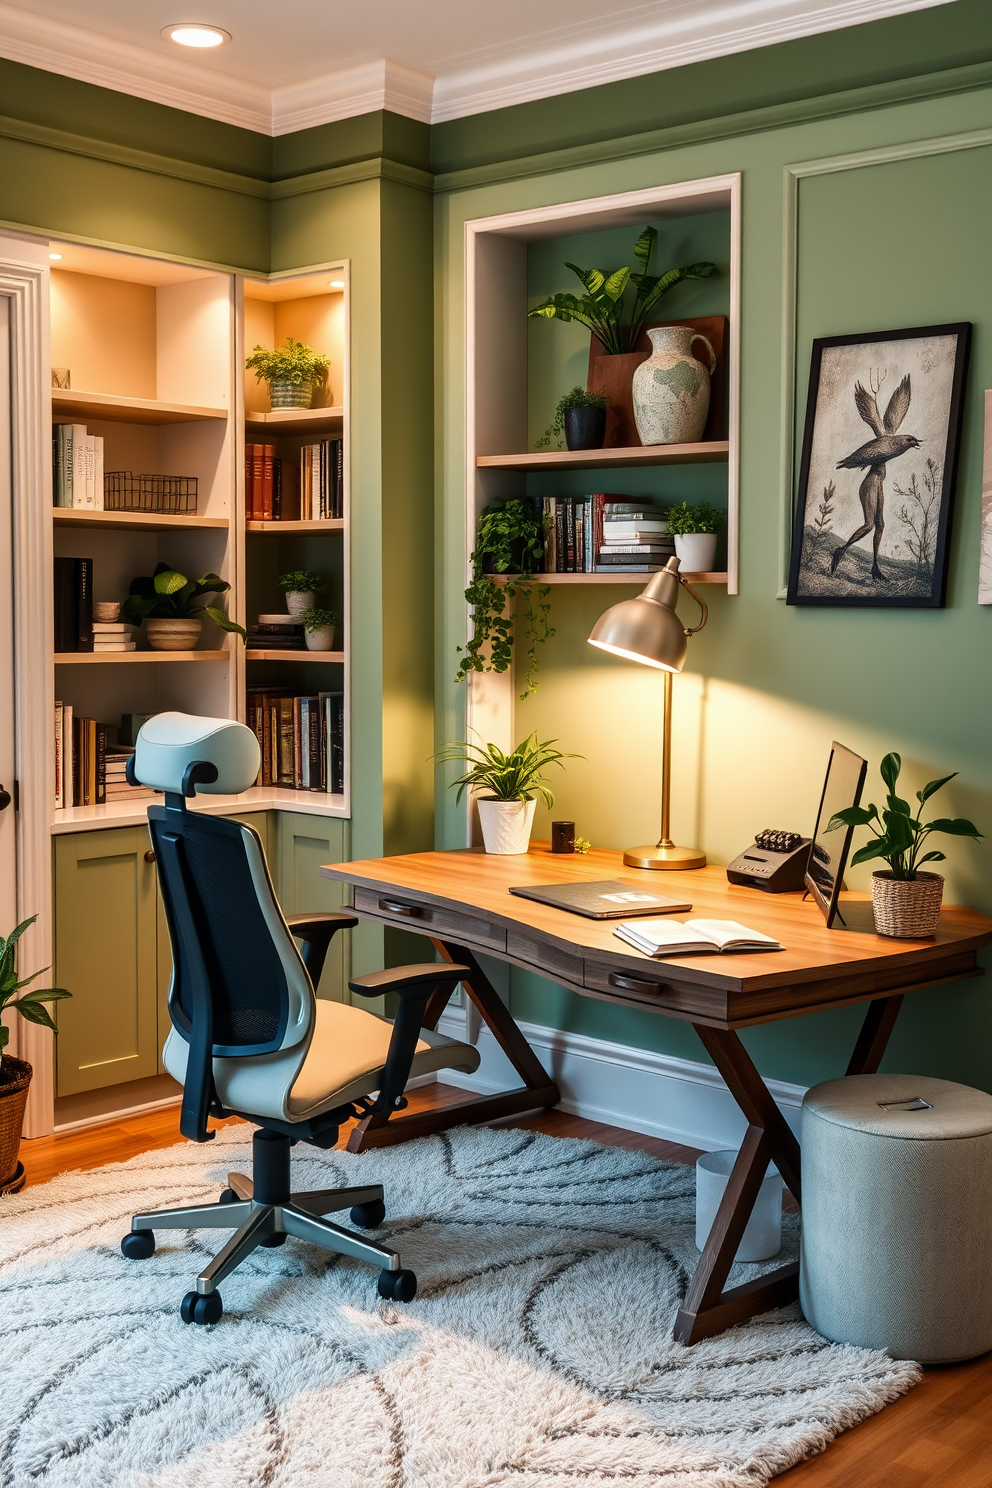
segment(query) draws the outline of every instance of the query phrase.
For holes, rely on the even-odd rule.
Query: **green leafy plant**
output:
[[[36,915],[20,923],[6,939],[0,937],[0,1017],[15,1009],[28,1021],[41,1025],[57,1033],[55,1023],[44,1005],[71,997],[71,993],[61,988],[43,988],[24,993],[22,989],[28,987],[42,971],[37,972],[28,977],[18,980],[16,966],[16,945],[21,936],[37,919]],[[0,1021],[0,1075],[2,1071],[3,1052],[9,1042],[9,1029]]]
[[[309,593],[318,594],[322,592],[325,586],[321,575],[313,571],[298,570],[289,572],[280,576],[277,581],[280,587],[286,592]]]
[[[300,621],[307,632],[314,632],[324,628],[338,626],[340,617],[334,610],[313,606],[303,612]]]
[[[875,859],[881,859],[887,863],[895,880],[913,880],[924,863],[945,860],[945,854],[937,850],[923,851],[928,838],[934,833],[977,839],[984,835],[968,820],[963,818],[935,818],[925,823],[920,820],[923,807],[934,794],[956,776],[957,772],[930,782],[916,794],[919,805],[914,816],[909,803],[895,793],[902,762],[899,753],[888,753],[881,762],[880,773],[887,789],[886,806],[880,813],[876,805],[851,807],[836,813],[828,824],[827,830],[832,831],[844,826],[869,826],[875,837],[851,857],[851,866]]]
[[[578,836],[575,837],[574,849],[577,854],[584,855],[588,854],[592,846],[591,840]]]
[[[656,229],[645,226],[633,248],[640,272],[632,271],[629,265],[612,270],[583,269],[571,263],[564,265],[580,279],[586,293],[578,297],[568,292],[555,294],[528,312],[528,316],[578,322],[591,330],[599,339],[607,355],[622,354],[634,350],[640,334],[659,300],[681,281],[710,277],[717,269],[712,262],[700,262],[678,268],[672,268],[660,275],[650,275],[649,268],[657,238]]]
[[[719,532],[724,524],[724,513],[718,508],[706,502],[690,505],[684,501],[671,506],[666,513],[669,530],[672,535],[711,534]]]
[[[556,408],[552,422],[544,433],[536,442],[537,449],[550,447],[552,439],[557,439],[557,447],[561,449],[561,440],[564,434],[565,415],[572,408],[592,408],[607,409],[608,400],[605,394],[590,392],[577,385],[561,397]]]
[[[457,788],[456,800],[460,802],[466,789],[489,793],[487,798],[508,801],[527,801],[538,795],[550,809],[556,798],[544,778],[544,771],[553,764],[563,768],[564,759],[582,757],[555,749],[556,740],[538,741],[535,731],[508,755],[491,743],[483,745],[461,740],[448,744],[433,757],[438,763],[455,762],[469,764],[469,769],[451,785]]]
[[[532,581],[545,554],[544,524],[533,503],[518,497],[488,507],[481,516],[475,551],[471,554],[472,578],[464,595],[471,608],[473,635],[464,647],[457,647],[463,655],[455,680],[461,681],[471,672],[506,672],[512,663],[514,635],[514,605],[518,598],[526,604],[523,615],[527,662],[522,697],[537,690],[538,647],[555,633],[549,623],[551,587]],[[495,573],[510,575],[501,586],[486,570],[487,562]]]
[[[269,349],[257,344],[253,349],[252,355],[246,359],[246,368],[255,372],[256,380],[265,382],[284,381],[296,386],[311,386],[322,382],[330,365],[330,357],[315,352],[311,346],[289,337],[280,347]]]
[[[128,597],[121,606],[122,620],[139,627],[144,619],[162,619],[195,618],[204,612],[224,631],[236,633],[244,639],[247,632],[216,606],[197,603],[204,594],[228,592],[232,586],[213,572],[191,580],[165,563],[159,563],[151,576],[138,576],[131,581]]]

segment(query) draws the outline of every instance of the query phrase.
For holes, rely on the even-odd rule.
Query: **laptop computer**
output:
[[[624,919],[639,915],[651,915],[689,911],[692,907],[690,902],[662,896],[648,889],[617,881],[598,881],[509,887],[510,893],[593,919]]]

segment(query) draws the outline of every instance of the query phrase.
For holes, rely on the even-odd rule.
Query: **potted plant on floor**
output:
[[[314,571],[295,570],[279,576],[277,582],[284,591],[287,610],[290,615],[299,620],[305,612],[315,606],[318,595],[323,592],[325,586],[321,575]]]
[[[705,573],[715,571],[717,536],[724,523],[724,512],[705,501],[694,505],[681,501],[667,510],[668,529],[674,537],[676,552],[682,568],[690,573]]]
[[[246,359],[246,368],[255,371],[257,381],[266,381],[269,386],[270,405],[273,410],[284,408],[310,408],[315,388],[323,382],[330,365],[330,358],[315,352],[311,346],[289,337],[279,348],[268,349],[256,344],[250,357]]]
[[[335,611],[315,605],[304,611],[300,618],[304,628],[307,648],[313,651],[334,651],[335,629],[339,622],[339,617]]]
[[[232,586],[213,572],[196,579],[189,578],[164,563],[159,563],[151,576],[138,576],[131,581],[128,597],[121,607],[122,620],[139,627],[144,621],[150,648],[159,651],[195,650],[202,632],[202,615],[206,613],[223,631],[239,634],[243,640],[247,633],[218,606],[201,604],[202,595],[226,593]]]
[[[558,751],[553,740],[541,742],[534,732],[508,755],[491,743],[484,746],[467,741],[459,741],[447,745],[434,756],[439,763],[452,761],[469,764],[469,769],[454,782],[459,802],[468,787],[476,791],[476,799],[486,852],[491,854],[518,855],[527,853],[538,795],[550,809],[556,797],[544,779],[544,771],[553,763],[563,768],[562,760],[579,756]]]
[[[922,863],[945,860],[945,854],[938,850],[923,850],[928,838],[935,833],[978,839],[984,835],[966,818],[935,818],[925,823],[920,820],[923,807],[934,794],[956,776],[957,772],[930,782],[916,794],[919,804],[914,816],[910,804],[895,793],[901,766],[901,756],[895,752],[885,755],[879,769],[887,791],[885,808],[880,813],[876,805],[849,807],[835,814],[828,824],[828,831],[844,826],[869,826],[875,838],[856,852],[851,859],[851,866],[881,858],[889,867],[872,873],[872,906],[877,933],[897,938],[927,938],[934,935],[941,905],[944,881],[941,874],[921,870]]]
[[[539,449],[550,448],[552,439],[556,440],[556,447],[560,449],[563,435],[568,450],[585,450],[602,448],[605,438],[608,401],[605,394],[587,391],[576,385],[560,399],[551,424],[535,445]]]
[[[465,646],[456,648],[464,653],[455,681],[462,681],[471,672],[506,672],[512,663],[515,620],[513,608],[518,597],[526,603],[523,615],[527,662],[522,697],[537,690],[538,647],[555,633],[548,621],[550,610],[550,586],[533,581],[546,552],[543,520],[533,502],[519,497],[487,506],[480,519],[476,545],[471,557],[472,579],[464,595],[471,608],[473,634]],[[491,575],[504,574],[509,576],[501,586]]]
[[[17,1158],[29,1087],[33,1071],[30,1063],[5,1053],[10,1033],[4,1022],[0,1022],[0,1193],[16,1192],[24,1185],[25,1177],[23,1166]],[[18,980],[16,963],[16,945],[21,936],[38,917],[33,916],[17,926],[6,939],[0,937],[0,1019],[14,1008],[28,1021],[44,1026],[57,1033],[56,1027],[45,1005],[72,996],[62,988],[46,988],[24,991],[42,972]]]

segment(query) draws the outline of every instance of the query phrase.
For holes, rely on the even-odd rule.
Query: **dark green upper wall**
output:
[[[376,157],[381,157],[423,170],[430,170],[430,126],[385,110],[350,118],[281,136],[271,141],[273,179],[280,180],[290,176],[321,170]]]

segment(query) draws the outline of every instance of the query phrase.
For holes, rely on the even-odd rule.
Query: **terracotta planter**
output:
[[[283,379],[273,379],[269,385],[271,410],[284,409],[307,408],[311,406],[313,388],[311,384],[298,385]]]
[[[18,1192],[26,1182],[23,1166],[17,1159],[24,1115],[33,1068],[29,1063],[4,1054],[0,1071],[0,1193]]]
[[[306,631],[305,636],[307,649],[318,652],[334,650],[335,626],[325,626],[313,631]]]
[[[490,798],[480,798],[477,802],[485,849],[488,854],[509,855],[522,855],[528,852],[530,838],[536,806],[536,799],[525,801],[509,801]]]
[[[944,883],[943,875],[931,872],[918,871],[914,880],[896,880],[888,869],[873,873],[871,882],[873,914],[877,933],[894,938],[921,939],[932,937],[935,932],[941,906]]]
[[[316,597],[311,591],[289,591],[284,595],[288,614],[298,620],[306,611],[314,606]]]
[[[676,554],[684,571],[688,573],[702,573],[715,571],[717,535],[706,533],[693,533],[689,534],[676,534],[674,538]]]
[[[144,622],[150,648],[157,651],[181,651],[195,649],[199,642],[202,629],[202,621],[197,617],[189,618],[165,618],[149,619]]]

